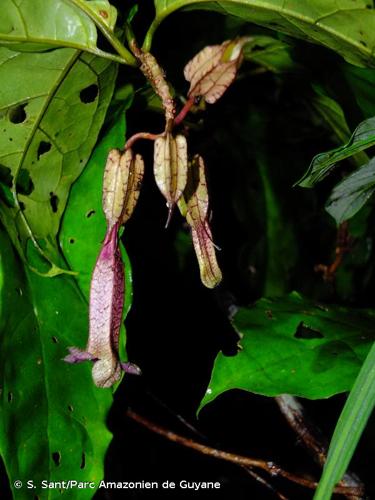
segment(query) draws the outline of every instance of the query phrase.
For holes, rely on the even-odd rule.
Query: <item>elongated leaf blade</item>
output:
[[[22,2],[15,2],[11,0],[2,0],[2,12],[0,20],[0,44],[13,50],[28,51],[44,50],[57,47],[71,47],[83,50],[88,49],[96,49],[97,35],[97,30],[94,22],[71,2],[62,0],[26,0]],[[98,13],[110,29],[114,28],[117,13],[115,8],[106,0],[82,1],[86,6]]]
[[[239,343],[242,348],[236,356],[230,357],[219,354],[215,362],[212,378],[208,390],[202,403],[204,405],[226,390],[237,388],[268,396],[275,396],[285,393],[312,399],[325,398],[350,389],[374,339],[374,331],[373,327],[374,315],[373,311],[358,311],[336,306],[324,306],[302,299],[297,293],[278,299],[261,299],[253,307],[240,309],[233,318],[233,324],[241,336]]]
[[[307,172],[304,176],[298,183],[301,187],[311,187],[318,182],[324,179],[330,172],[335,167],[336,163],[359,153],[375,144],[375,116],[364,121],[358,125],[349,141],[343,146],[327,152],[321,153],[314,157]]]
[[[374,343],[361,369],[342,411],[336,426],[330,445],[327,457],[327,461],[324,467],[323,474],[313,499],[316,500],[323,500],[331,498],[335,485],[341,480],[347,468],[354,453],[359,440],[365,428],[367,422],[375,406],[375,343]]]
[[[0,168],[9,175],[9,182],[3,189],[11,195],[0,200],[0,216],[21,255],[26,255],[27,243],[32,238],[34,245],[39,245],[50,259],[55,250],[56,237],[71,185],[80,174],[88,159],[96,140],[112,95],[117,70],[116,65],[105,60],[70,49],[60,49],[40,54],[18,53],[0,47],[0,79],[2,83],[0,98],[0,124],[2,131],[0,138]],[[28,79],[23,78],[27,70]]]
[[[65,481],[69,478],[79,481],[94,481],[96,485],[103,476],[104,458],[111,436],[104,423],[112,401],[111,391],[97,389],[92,383],[90,365],[70,366],[62,361],[68,346],[76,342],[85,342],[87,335],[87,304],[80,293],[73,277],[65,275],[49,279],[41,277],[30,271],[25,271],[5,232],[0,230],[1,264],[1,299],[0,366],[1,390],[0,450],[11,484],[17,479],[26,485],[26,481],[32,479],[35,487],[31,493],[42,499],[56,498],[56,490],[43,490],[41,481]],[[92,498],[94,489],[70,489],[69,498]],[[21,500],[30,498],[30,490],[25,487],[14,491],[14,497]]]
[[[374,67],[375,29],[375,12],[371,3],[365,0],[343,0],[338,3],[334,0],[316,1],[270,0],[266,2],[259,0],[231,0],[211,2],[203,0],[154,0],[157,16],[156,23],[160,22],[178,8],[201,8],[218,11],[224,14],[230,15],[315,43],[321,44],[332,49],[344,57],[347,61],[360,66],[369,66]]]

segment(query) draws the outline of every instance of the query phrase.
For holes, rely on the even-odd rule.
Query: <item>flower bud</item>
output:
[[[155,140],[154,149],[154,176],[159,189],[167,201],[167,206],[169,210],[168,223],[174,206],[181,197],[186,185],[187,179],[187,143],[186,138],[182,135],[178,135],[174,138],[171,133],[164,134],[166,135]]]

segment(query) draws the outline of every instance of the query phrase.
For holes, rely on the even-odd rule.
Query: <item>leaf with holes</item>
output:
[[[88,159],[95,143],[113,92],[117,68],[115,64],[94,56],[70,49],[60,49],[44,53],[16,53],[0,47],[0,78],[2,85],[0,100],[0,125],[2,132],[0,136],[0,168],[7,183],[3,183],[0,202],[0,216],[20,254],[25,258],[35,249],[51,261],[56,259],[56,237],[71,185],[80,174]],[[52,275],[62,271],[55,266],[50,269],[38,266],[39,271]],[[27,83],[24,78],[26,71],[28,75]]]
[[[327,212],[335,219],[338,224],[353,217],[363,206],[375,191],[375,157],[368,164],[361,167],[335,186],[328,200],[326,207]]]
[[[0,44],[13,50],[26,51],[33,51],[44,50],[63,46],[100,53],[96,47],[97,39],[97,30],[94,22],[84,13],[78,7],[74,1],[54,0],[28,0],[21,2],[14,2],[14,0],[2,0],[2,13],[0,19]],[[87,1],[82,0],[81,3],[92,12],[98,15],[110,30],[112,31],[116,22],[117,10],[106,0]]]
[[[97,389],[92,383],[90,365],[71,366],[62,361],[68,346],[78,342],[84,344],[87,337],[87,305],[72,276],[63,275],[50,279],[43,278],[30,271],[25,271],[5,231],[1,229],[0,236],[1,259],[0,263],[1,293],[0,336],[1,417],[0,424],[0,453],[4,461],[11,485],[16,479],[24,482],[32,478],[36,487],[32,493],[42,499],[51,497],[41,486],[41,480],[60,481],[70,478],[80,481],[94,481],[97,485],[104,475],[104,458],[111,436],[105,425],[106,416],[112,403],[111,391]],[[93,490],[70,490],[69,499],[92,498]],[[21,500],[30,498],[29,489],[14,490],[14,497]]]
[[[375,66],[374,52],[375,46],[375,12],[372,0],[328,0],[320,1],[270,0],[266,2],[259,0],[229,0],[212,2],[203,0],[154,0],[156,11],[156,18],[146,40],[146,45],[150,44],[152,35],[157,26],[171,13],[180,8],[198,9],[202,8],[220,12],[227,15],[231,15],[253,23],[315,43],[319,43],[336,51],[348,61],[361,66]]]
[[[343,307],[321,305],[304,299],[295,292],[283,298],[272,300],[263,298],[252,307],[240,308],[233,318],[233,324],[240,336],[239,342],[240,350],[234,357],[224,356],[221,352],[217,357],[207,392],[202,402],[202,406],[229,389],[241,389],[268,396],[276,396],[284,393],[312,399],[326,398],[338,393],[350,390],[375,337],[373,325],[375,317],[374,311],[347,309]]]
[[[314,157],[308,170],[302,179],[297,183],[303,187],[311,187],[318,182],[325,178],[335,167],[336,163],[359,153],[368,148],[375,145],[375,116],[360,123],[347,143],[343,146],[327,152],[321,153]]]

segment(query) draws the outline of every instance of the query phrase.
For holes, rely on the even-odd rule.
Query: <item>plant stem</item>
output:
[[[319,465],[323,467],[326,461],[327,453],[327,444],[325,439],[321,432],[311,421],[305,414],[304,408],[296,398],[288,394],[284,394],[275,398],[281,412],[291,427],[302,441],[307,449]],[[355,487],[360,491],[364,491],[364,485],[356,476],[348,472],[340,482],[340,486],[349,487]],[[353,498],[352,494],[345,494],[349,498]]]
[[[136,59],[124,45],[120,41],[109,28],[101,17],[93,10],[82,0],[68,0],[77,7],[83,12],[92,20],[102,33],[112,46],[122,58],[125,64],[136,67],[139,65]]]
[[[185,103],[183,107],[174,120],[174,125],[179,125],[184,119],[194,104],[195,100],[195,96],[191,96]]]
[[[127,416],[145,427],[151,431],[162,436],[171,441],[192,449],[204,454],[212,457],[248,467],[252,467],[264,470],[272,476],[278,475],[307,488],[314,489],[317,487],[317,482],[306,479],[284,470],[273,462],[242,456],[207,446],[177,434],[154,423],[142,416],[129,409],[127,409]],[[344,494],[359,495],[359,489],[357,488],[339,486],[335,488],[334,492]]]
[[[137,140],[142,139],[151,140],[155,141],[158,138],[163,136],[164,132],[159,134],[154,134],[146,132],[140,132],[133,135],[133,136],[128,139],[125,145],[125,150],[127,150],[131,148]]]

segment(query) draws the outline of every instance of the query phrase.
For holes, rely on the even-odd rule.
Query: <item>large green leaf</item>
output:
[[[335,219],[338,224],[353,217],[363,206],[375,191],[375,157],[368,163],[347,177],[341,182],[335,186],[330,196],[326,206],[327,212]]]
[[[375,315],[372,311],[357,311],[335,306],[324,306],[302,299],[296,292],[286,297],[274,300],[261,299],[252,307],[240,309],[233,318],[233,324],[241,336],[240,343],[242,349],[235,357],[228,357],[220,353],[216,359],[210,384],[202,404],[202,406],[227,390],[237,388],[269,396],[275,396],[285,393],[313,399],[325,398],[350,389],[375,337],[373,326]]]
[[[375,145],[375,116],[360,123],[347,143],[340,147],[330,151],[319,154],[313,158],[308,170],[302,179],[297,183],[303,187],[311,187],[318,182],[325,178],[335,166],[337,162],[350,157],[359,153],[365,149]]]
[[[72,276],[63,275],[48,279],[39,276],[32,272],[23,270],[23,266],[5,232],[1,228],[0,237],[1,258],[0,271],[1,280],[0,379],[1,393],[0,450],[11,484],[16,480],[22,480],[24,487],[13,491],[16,499],[38,498],[43,499],[60,497],[60,490],[41,489],[41,481],[65,481],[69,479],[98,482],[103,476],[104,458],[111,436],[105,425],[106,416],[112,402],[112,391],[96,388],[92,382],[90,364],[72,366],[61,361],[70,345],[85,345],[87,334],[87,305]],[[94,489],[61,490],[71,498],[92,498]],[[25,487],[27,480],[33,480],[36,488],[31,490]]]
[[[375,345],[374,343],[362,367],[343,409],[336,426],[329,449],[327,457],[327,461],[324,467],[323,474],[315,494],[314,500],[323,500],[331,498],[335,486],[342,478],[349,464],[362,433],[371,414],[375,405]]]
[[[0,79],[2,86],[0,96],[0,171],[2,184],[0,206],[0,216],[21,255],[25,255],[30,242],[51,259],[55,259],[55,243],[61,216],[64,210],[70,187],[85,166],[96,140],[112,95],[117,70],[115,64],[89,54],[71,49],[59,49],[43,53],[18,53],[0,47]],[[58,269],[52,267],[50,274],[59,273]]]
[[[211,2],[204,0],[154,0],[156,11],[156,18],[145,41],[145,46],[149,47],[153,33],[162,20],[177,9],[184,7],[209,9],[232,15],[251,22],[294,36],[329,47],[337,52],[350,62],[362,66],[375,66],[375,60],[373,55],[375,47],[375,14],[373,2],[369,0],[315,0],[231,0]]]
[[[97,30],[93,21],[68,0],[24,0],[23,2],[11,0],[2,0],[2,11],[0,19],[0,45],[5,45],[14,50],[29,51],[43,50],[62,46],[98,52],[96,45],[97,41]],[[82,4],[92,11],[98,13],[110,29],[114,28],[117,13],[115,8],[106,0],[86,1],[82,0]]]

